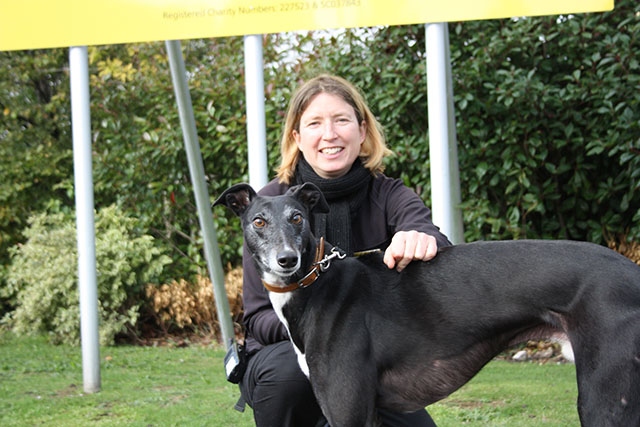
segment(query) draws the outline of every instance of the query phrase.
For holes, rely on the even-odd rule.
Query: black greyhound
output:
[[[467,382],[498,353],[523,340],[546,338],[557,332],[567,334],[575,355],[578,390],[578,410],[582,426],[640,426],[640,267],[612,250],[594,244],[566,241],[517,241],[479,242],[442,248],[432,261],[411,263],[401,274],[384,266],[381,253],[340,259],[339,251],[324,251],[324,244],[310,233],[309,214],[329,210],[320,190],[311,183],[291,188],[284,196],[259,197],[248,184],[238,184],[226,190],[214,204],[224,204],[241,217],[244,237],[279,318],[288,329],[302,369],[309,378],[321,408],[332,427],[377,426],[375,406],[401,411],[417,410],[446,397]]]

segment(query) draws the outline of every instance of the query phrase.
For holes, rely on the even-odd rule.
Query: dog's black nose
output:
[[[295,267],[298,261],[298,258],[296,253],[292,251],[282,251],[277,254],[277,261],[280,266],[284,268],[290,268]]]

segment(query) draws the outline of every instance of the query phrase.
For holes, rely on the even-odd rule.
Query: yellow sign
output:
[[[348,27],[356,27],[489,19],[519,16],[549,15],[611,10],[615,0],[346,0],[103,0],[0,0],[0,50],[14,50],[149,41],[215,37]]]

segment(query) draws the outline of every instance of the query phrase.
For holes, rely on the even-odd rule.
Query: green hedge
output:
[[[619,1],[613,13],[482,22],[452,25],[454,43],[452,47],[465,220],[467,239],[490,238],[565,238],[603,243],[608,237],[627,234],[634,239],[640,238],[640,67],[637,53],[640,48],[640,15],[637,2]]]

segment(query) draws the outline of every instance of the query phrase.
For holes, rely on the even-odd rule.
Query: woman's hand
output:
[[[399,231],[393,237],[391,243],[385,252],[383,260],[390,270],[394,268],[399,272],[403,270],[410,262],[416,260],[427,261],[436,256],[437,250],[437,243],[436,238],[428,234],[416,231]]]

